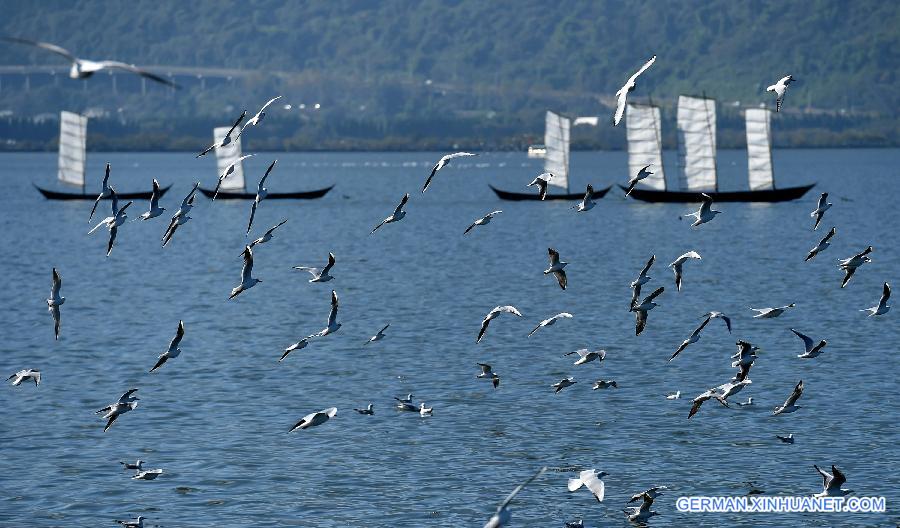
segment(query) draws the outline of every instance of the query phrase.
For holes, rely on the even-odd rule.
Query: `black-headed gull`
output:
[[[684,263],[690,259],[695,259],[700,260],[702,258],[699,253],[693,250],[683,254],[670,264],[670,266],[673,270],[675,277],[675,282],[677,291],[680,291],[682,282],[683,268]]]
[[[636,86],[636,79],[656,61],[656,55],[655,55],[650,59],[634,74],[627,81],[616,93],[617,103],[616,110],[613,119],[614,126],[617,126],[621,120],[624,114],[627,102],[627,97],[628,93],[634,90]]]
[[[476,363],[481,368],[481,372],[475,377],[482,379],[491,379],[494,389],[498,388],[500,381],[499,375],[493,371],[491,365],[484,363]]]
[[[310,338],[306,337],[284,349],[283,353],[279,360],[279,362],[283,361],[291,352],[305,348],[308,344],[309,339]]]
[[[636,322],[635,335],[640,335],[646,326],[649,311],[659,305],[653,300],[665,291],[665,287],[660,287],[639,302],[634,304],[629,310],[635,313]]]
[[[326,327],[318,333],[310,335],[307,339],[310,339],[316,337],[322,337],[328,335],[337,331],[342,325],[336,321],[337,317],[339,305],[339,300],[336,291],[332,290],[331,295],[331,306]]]
[[[287,219],[283,219],[282,221],[268,229],[262,236],[256,239],[249,244],[249,247],[252,248],[260,244],[269,242],[273,237],[274,231],[287,222]]]
[[[647,165],[639,170],[638,173],[629,180],[628,185],[625,196],[628,197],[638,182],[648,177],[653,174],[653,173],[648,170],[651,165]]]
[[[453,159],[461,157],[469,157],[474,156],[477,154],[466,152],[455,152],[457,153],[448,154],[442,157],[434,166],[422,189],[423,194],[426,191],[437,172],[443,168]]]
[[[805,348],[805,353],[796,356],[800,358],[815,358],[823,352],[823,348],[827,345],[827,341],[823,339],[816,344],[811,338],[792,328],[790,330],[802,340]]]
[[[572,314],[565,312],[560,313],[542,321],[528,334],[528,338],[541,328],[554,325],[559,319],[566,318],[571,318],[574,316]]]
[[[617,382],[614,380],[604,380],[600,379],[593,382],[592,390],[596,390],[612,388],[618,388]]]
[[[477,220],[476,220],[465,230],[464,235],[466,235],[473,229],[477,226],[480,226],[489,224],[493,217],[498,214],[502,213],[502,210],[497,210],[489,213]]]
[[[558,382],[551,385],[554,389],[554,393],[558,393],[562,390],[577,383],[573,377],[570,376],[563,379]]]
[[[138,459],[135,463],[125,462],[120,462],[123,466],[123,470],[133,470],[140,471],[142,470],[142,466],[145,461]]]
[[[477,344],[481,341],[485,334],[491,321],[503,313],[510,313],[521,318],[523,316],[516,307],[509,305],[505,306],[498,306],[492,309],[483,319],[481,325],[476,341]]]
[[[591,210],[596,204],[593,200],[594,190],[593,186],[589,183],[586,188],[585,194],[582,200],[573,207],[577,212],[585,212]]]
[[[174,358],[179,356],[181,352],[179,345],[184,335],[184,323],[180,319],[177,329],[176,334],[171,341],[166,351],[159,355],[158,360],[149,372],[153,372],[161,367],[169,359]]]
[[[248,111],[244,110],[223,138],[219,141],[215,142],[199,154],[197,155],[197,159],[218,148],[226,146],[232,142],[232,138],[231,136],[246,116],[247,112]]]
[[[871,262],[871,260],[867,255],[875,249],[869,245],[866,249],[850,258],[844,259],[839,262],[839,269],[843,270],[845,274],[841,284],[842,288],[846,286],[858,268],[866,263]]]
[[[731,319],[725,314],[721,312],[717,311],[710,311],[703,315],[702,317],[713,319],[714,318],[718,318],[722,319],[725,324],[728,331],[730,333],[732,332]]]
[[[707,317],[691,334],[687,339],[686,338],[668,360],[671,361],[677,356],[685,349],[691,344],[695,343],[700,340],[700,335],[704,327],[708,324],[711,319],[710,317]]]
[[[652,278],[648,276],[649,270],[655,261],[655,255],[652,255],[647,262],[637,278],[631,282],[630,286],[632,289],[632,299],[630,304],[630,308],[635,306],[640,297],[642,286],[651,280]]]
[[[386,218],[371,231],[369,235],[373,234],[380,228],[386,224],[391,223],[397,222],[403,219],[407,215],[403,208],[409,200],[409,193],[406,193],[392,214]]]
[[[795,307],[795,303],[790,303],[789,305],[773,308],[769,307],[760,309],[750,307],[751,311],[757,312],[758,313],[752,317],[757,318],[775,318],[781,315],[787,310]]]
[[[166,209],[159,206],[160,190],[159,182],[154,178],[152,182],[152,192],[149,204],[149,209],[137,218],[143,221],[160,216]]]
[[[536,186],[538,187],[540,200],[544,200],[547,194],[548,186],[549,181],[553,178],[553,174],[548,172],[547,173],[543,173],[534,178],[532,182],[527,185],[527,187]]]
[[[143,516],[139,516],[133,520],[115,520],[116,523],[121,524],[125,528],[144,528],[144,524],[143,522],[146,518]]]
[[[587,469],[579,472],[578,478],[568,478],[567,485],[568,492],[574,492],[584,486],[588,489],[598,502],[602,502],[605,495],[605,487],[604,483],[601,479],[609,474],[603,471],[598,472],[596,469]]]
[[[797,81],[791,75],[787,75],[774,84],[767,87],[766,92],[774,92],[776,96],[776,112],[779,112],[782,105],[787,88],[792,82]]]
[[[601,363],[605,358],[607,354],[605,350],[601,350],[591,351],[587,349],[580,349],[564,354],[565,357],[574,354],[578,354],[579,359],[574,362],[574,365],[582,365],[594,361]]]
[[[243,133],[247,127],[252,126],[258,126],[261,121],[265,118],[266,114],[265,110],[275,101],[281,98],[283,96],[279,95],[267,101],[257,113],[243,125],[240,131],[237,136],[238,139]]]
[[[60,307],[65,301],[65,297],[60,297],[60,292],[62,281],[57,269],[54,267],[52,271],[52,284],[49,298],[46,301],[48,305],[48,310],[51,314],[54,321],[54,325],[55,339],[58,340],[60,328],[60,322],[61,316],[60,311]]]
[[[431,416],[433,413],[433,408],[431,407],[426,407],[426,403],[425,402],[421,402],[419,408],[419,414],[424,417],[427,416]]]
[[[319,268],[302,266],[294,266],[293,269],[295,269],[308,272],[312,277],[308,282],[312,283],[317,282],[326,282],[331,281],[334,277],[330,275],[330,271],[335,263],[335,258],[334,254],[330,252],[328,256],[328,262],[323,268]]]
[[[659,514],[655,511],[650,511],[654,500],[649,494],[645,493],[640,496],[643,501],[639,507],[629,507],[625,509],[625,513],[629,521],[642,524],[646,522],[651,517]]]
[[[814,465],[815,470],[823,477],[823,491],[815,495],[817,497],[832,497],[845,496],[853,492],[852,490],[840,488],[846,481],[846,477],[836,466],[832,465],[832,473],[827,472]]]
[[[664,397],[668,400],[676,400],[680,399],[681,394],[680,390],[673,393],[668,394]]]
[[[243,253],[243,265],[241,275],[241,281],[239,285],[232,289],[229,299],[233,299],[234,298],[244,291],[251,288],[262,281],[252,277],[253,259],[253,254],[250,246],[245,246],[245,249]]]
[[[376,342],[382,340],[386,337],[385,331],[390,327],[390,324],[386,324],[383,328],[379,330],[376,334],[369,338],[364,344],[365,345]]]
[[[859,311],[868,312],[868,316],[878,316],[886,314],[892,308],[886,304],[890,300],[891,290],[889,283],[885,282],[883,286],[883,292],[878,304],[873,307],[861,310]]]
[[[101,191],[94,203],[89,217],[89,221],[92,220],[98,205],[102,199],[109,198],[112,196],[112,189],[109,184],[110,170],[110,163],[106,163],[105,175],[102,181],[102,186]]]
[[[721,211],[714,210],[712,209],[713,201],[712,197],[705,193],[701,193],[702,201],[701,205],[697,212],[686,214],[685,216],[695,217],[696,219],[691,225],[691,227],[696,227],[702,224],[709,222],[714,219],[717,214],[721,214]]]
[[[248,235],[251,230],[257,209],[263,199],[264,200],[268,195],[267,189],[265,186],[265,182],[270,173],[273,169],[277,162],[277,158],[269,166],[260,180],[257,185],[257,191],[253,201],[251,204],[251,210],[245,236]]]
[[[254,154],[248,154],[242,156],[227,166],[223,173],[219,177],[216,186],[214,190],[213,201],[216,199],[221,185],[228,176],[232,174],[235,170],[236,166],[244,160],[250,157],[254,156]]]
[[[163,247],[167,246],[179,226],[184,224],[192,218],[188,214],[193,207],[194,194],[199,187],[199,182],[195,182],[190,192],[185,196],[179,209],[172,218],[162,239]]]
[[[810,213],[810,217],[815,218],[814,230],[816,230],[819,224],[825,213],[833,204],[828,202],[828,192],[823,192],[820,196],[817,205],[816,209]]]
[[[804,387],[802,379],[800,380],[790,395],[785,402],[785,403],[775,408],[773,415],[785,414],[794,412],[800,408],[796,403],[802,395]]]
[[[782,443],[793,444],[795,443],[795,440],[793,436],[793,433],[791,433],[787,436],[777,435],[778,434],[775,435]]]
[[[548,252],[550,267],[542,272],[546,275],[552,273],[556,278],[561,289],[565,290],[567,286],[567,276],[564,268],[569,263],[561,261],[559,253],[554,248],[548,248]]]
[[[118,401],[97,412],[106,412],[101,417],[108,420],[104,428],[104,432],[106,432],[116,420],[120,416],[135,409],[138,405],[137,401],[122,402]]]
[[[633,495],[627,503],[632,503],[638,500],[643,498],[643,495],[648,495],[651,499],[655,499],[662,495],[663,490],[667,490],[669,488],[666,486],[654,486],[642,492]]]
[[[41,374],[40,371],[33,369],[26,369],[19,371],[7,378],[7,381],[12,381],[12,386],[19,386],[23,381],[30,380],[34,382],[35,386],[39,386],[41,378]]]
[[[374,415],[374,407],[372,403],[369,403],[365,409],[361,409],[355,408],[354,409],[358,414],[365,415]]]
[[[164,471],[161,469],[151,469],[153,470],[140,471],[136,472],[131,478],[134,480],[154,480],[160,476]]]
[[[323,424],[336,415],[337,411],[337,407],[331,407],[307,415],[300,419],[288,432],[292,432],[297,429],[305,429],[321,425]]]
[[[836,233],[835,227],[832,227],[828,234],[822,239],[819,242],[815,247],[811,249],[805,259],[805,261],[808,261],[815,257],[817,254],[826,249],[830,246],[830,240]]]

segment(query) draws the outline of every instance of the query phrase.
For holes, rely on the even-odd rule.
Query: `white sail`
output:
[[[84,178],[86,155],[86,130],[88,118],[72,112],[62,111],[60,118],[58,177],[61,182],[84,187]]]
[[[771,112],[764,108],[752,108],[745,111],[748,164],[748,173],[749,187],[751,191],[757,190],[774,189],[774,182],[771,151],[771,138],[770,134],[771,124]]]
[[[678,100],[677,118],[680,152],[683,162],[683,168],[680,178],[680,189],[688,191],[708,191],[715,190],[717,185],[716,160],[716,115],[715,100],[681,95]]]
[[[640,181],[639,185],[658,190],[666,190],[666,184],[662,159],[660,108],[655,106],[629,104],[626,113],[626,124],[627,132],[629,177],[633,177],[644,167],[649,165],[652,175]]]
[[[546,114],[544,143],[546,148],[544,167],[545,172],[553,173],[554,177],[549,181],[549,185],[556,186],[568,190],[568,177],[571,123],[569,119],[549,111]]]
[[[224,173],[228,166],[237,161],[242,155],[240,138],[236,139],[232,136],[231,142],[224,147],[220,147],[215,150],[217,161],[217,168],[219,177]],[[245,182],[242,162],[238,162],[235,166],[235,170],[221,183],[220,190],[245,190]],[[214,129],[214,141],[217,143],[221,142],[231,127],[218,127]]]

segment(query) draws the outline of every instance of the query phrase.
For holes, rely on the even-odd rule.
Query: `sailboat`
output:
[[[568,182],[571,120],[548,110],[545,120],[545,140],[544,171],[554,174],[549,183],[549,187],[558,187],[566,192],[557,194],[548,190],[545,200],[578,200],[584,197],[585,191],[570,194]],[[535,192],[525,193],[509,192],[490,186],[500,199],[518,201],[528,200],[529,201],[540,200],[540,196]],[[611,186],[604,189],[594,190],[593,199],[601,199],[609,190]]]
[[[716,152],[716,101],[710,98],[681,95],[678,100],[677,119],[679,142],[679,157],[682,161],[678,190],[668,190],[662,162],[660,115],[659,108],[651,105],[629,104],[626,119],[630,174],[636,174],[640,168],[650,164],[654,174],[640,182],[629,195],[636,199],[651,202],[699,202],[701,193],[709,194],[715,202],[776,202],[793,200],[801,197],[815,185],[781,188],[775,187],[771,150],[771,111],[766,108],[747,108],[745,113],[748,159],[748,173],[749,191],[718,191]]]
[[[227,146],[215,148],[218,174],[223,174],[230,164],[235,164],[234,171],[223,180],[218,190],[217,200],[238,199],[255,199],[257,192],[247,193],[242,162],[237,160],[242,157],[241,141],[239,137],[233,139]],[[278,193],[268,192],[266,199],[312,199],[321,198],[332,189],[333,185],[326,188],[311,191],[284,193]],[[218,145],[232,127],[216,127],[213,132],[214,140]],[[206,197],[211,198],[215,195],[215,191],[200,187],[199,189]]]
[[[88,117],[75,113],[62,111],[60,118],[59,154],[58,167],[58,178],[60,182],[82,188],[80,193],[54,191],[34,185],[45,198],[52,200],[93,200],[97,199],[97,194],[86,194],[85,185],[86,137]],[[152,191],[147,192],[117,193],[117,197],[122,200],[151,199]],[[168,186],[160,189],[160,197],[170,188]]]

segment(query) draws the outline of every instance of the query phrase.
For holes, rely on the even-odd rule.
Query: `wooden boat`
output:
[[[525,193],[512,192],[501,190],[489,185],[491,189],[495,192],[500,199],[514,201],[540,201],[540,197],[537,192]],[[584,191],[577,193],[556,194],[549,192],[544,200],[558,200],[577,201],[582,199],[586,195]],[[595,190],[592,196],[594,200],[601,199],[611,189],[611,185],[605,189]]]
[[[333,187],[333,185],[326,188],[310,191],[279,193],[268,192],[265,199],[267,200],[276,199],[316,199],[322,197],[330,191]],[[257,193],[222,191],[220,188],[216,200],[243,199],[254,200]],[[199,188],[202,194],[211,199],[215,194],[213,190]]]

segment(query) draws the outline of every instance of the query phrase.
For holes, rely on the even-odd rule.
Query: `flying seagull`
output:
[[[787,88],[791,82],[797,81],[791,75],[787,75],[774,84],[767,87],[766,92],[774,92],[776,95],[776,112],[779,112],[782,105]]]
[[[94,203],[89,217],[89,221],[92,220],[97,207],[101,200],[112,196],[112,189],[109,185],[110,169],[110,165],[108,162],[106,165],[105,175],[102,182],[102,187],[101,192],[98,196]]]
[[[287,219],[283,219],[283,220],[274,226],[270,228],[260,237],[251,242],[249,246],[251,248],[255,247],[256,245],[269,242],[273,237],[274,231],[281,226],[287,222]]]
[[[493,371],[491,365],[484,363],[476,363],[481,369],[481,373],[477,375],[476,374],[476,378],[486,379],[490,379],[493,385],[494,389],[498,388],[500,383],[500,378],[498,374]]]
[[[476,339],[476,343],[479,343],[485,334],[491,321],[503,313],[510,313],[521,318],[523,316],[516,307],[509,305],[504,306],[498,306],[494,308],[486,315],[482,321],[480,330]]]
[[[604,380],[600,379],[595,381],[592,387],[592,390],[604,389],[613,388],[618,388],[617,382],[613,380]]]
[[[734,378],[735,381],[742,381],[747,379],[750,370],[757,358],[756,352],[760,350],[759,347],[755,346],[748,342],[740,340],[736,342],[738,351],[730,358],[736,360],[730,365],[734,368],[738,368],[738,372]]]
[[[7,381],[12,381],[12,386],[19,386],[23,381],[30,380],[34,382],[35,386],[39,386],[41,378],[41,373],[34,369],[25,369],[20,371],[19,371],[7,378]]]
[[[231,143],[232,141],[231,135],[244,119],[247,113],[245,109],[226,134],[221,141],[215,142],[195,157],[199,158],[218,148],[224,147]]]
[[[331,308],[329,314],[326,328],[317,333],[310,336],[306,339],[310,339],[314,337],[320,337],[328,335],[337,331],[342,325],[336,321],[339,304],[338,297],[335,291],[332,289],[331,296]]]
[[[152,469],[154,470],[138,471],[133,477],[132,475],[132,480],[154,480],[163,473],[163,469]]]
[[[656,61],[656,54],[651,59],[646,62],[635,74],[631,76],[625,84],[616,92],[617,104],[615,114],[613,118],[613,122],[614,126],[617,126],[621,120],[624,114],[627,101],[627,97],[628,93],[634,90],[636,86],[636,79]]]
[[[717,311],[711,311],[701,317],[711,318],[719,318],[723,320],[729,333],[732,331],[731,326],[731,319],[725,314],[721,312]]]
[[[374,415],[373,403],[369,403],[365,409],[361,409],[355,408],[353,410],[362,415]]]
[[[64,57],[71,62],[69,77],[73,79],[86,79],[98,72],[104,70],[121,70],[136,74],[162,84],[175,88],[181,88],[176,84],[161,76],[149,72],[134,65],[112,60],[95,61],[76,57],[69,51],[54,44],[26,39],[10,37],[3,37],[5,41],[28,45],[43,49]]]
[[[723,398],[719,391],[719,387],[714,387],[703,392],[692,400],[692,406],[689,412],[688,419],[692,418],[699,410],[703,403],[711,399],[714,399],[723,405],[727,407],[728,405],[724,398]]]
[[[180,321],[175,335],[171,341],[166,351],[159,356],[157,362],[149,372],[153,372],[162,366],[168,359],[178,357],[182,351],[178,347],[184,335],[184,326],[183,321]]]
[[[828,192],[823,192],[820,197],[818,201],[816,209],[810,213],[810,217],[814,217],[815,219],[814,230],[816,230],[819,224],[825,213],[833,204],[828,202]]]
[[[648,177],[653,174],[653,173],[648,170],[651,165],[647,165],[639,170],[637,174],[629,180],[627,190],[625,196],[628,197],[638,182]]]
[[[178,227],[178,226],[182,225],[192,218],[188,214],[193,206],[193,201],[196,190],[199,188],[199,182],[195,182],[190,192],[185,196],[179,209],[172,218],[162,239],[164,248],[170,241]]]
[[[127,216],[126,210],[134,201],[130,201],[120,208],[118,206],[118,201],[114,189],[112,192],[112,216],[106,218],[95,226],[88,234],[92,233],[100,227],[105,225],[109,231],[109,237],[106,256],[109,256],[114,245],[116,239],[118,228],[126,222]]]
[[[98,413],[103,412],[107,413],[102,416],[103,419],[108,419],[106,426],[104,428],[104,432],[106,432],[116,420],[119,416],[136,408],[138,403],[135,401],[124,402],[120,401],[114,403],[107,407],[98,411]]]
[[[837,466],[832,465],[832,473],[827,472],[814,465],[815,470],[823,477],[823,491],[815,495],[817,497],[826,497],[845,496],[853,492],[852,490],[840,488],[846,482],[846,478],[842,472],[838,470]]]
[[[652,279],[648,275],[649,270],[655,261],[655,255],[652,255],[640,273],[637,279],[631,282],[630,286],[632,289],[632,299],[630,304],[630,308],[634,307],[639,299],[641,292],[642,286]]]
[[[892,308],[886,304],[889,300],[891,293],[891,289],[889,283],[885,282],[883,286],[883,292],[878,304],[873,307],[861,310],[860,311],[868,312],[868,316],[879,316],[885,314]]]
[[[386,324],[385,326],[374,335],[367,340],[364,344],[365,345],[379,341],[385,338],[386,336],[384,332],[390,327],[390,324]]]
[[[235,170],[237,164],[241,163],[245,159],[254,156],[254,154],[248,154],[242,156],[227,166],[223,173],[219,176],[214,192],[213,201],[215,201],[219,191],[221,185],[228,176],[232,174]]]
[[[577,383],[573,377],[570,376],[563,379],[558,382],[551,385],[554,389],[556,394],[565,388],[573,385]]]
[[[795,440],[793,436],[793,433],[791,433],[787,436],[777,435],[778,434],[775,435],[782,443],[793,444],[795,443]]]
[[[871,260],[867,255],[875,249],[869,245],[866,249],[850,258],[841,260],[839,263],[839,269],[845,271],[845,275],[842,281],[841,286],[842,288],[846,286],[858,268],[866,263],[871,262]]]
[[[802,395],[804,386],[801,379],[795,387],[791,394],[783,404],[775,408],[773,415],[785,414],[794,412],[800,408],[796,404],[796,403]]]
[[[654,486],[642,492],[636,494],[632,496],[628,503],[632,503],[638,500],[643,498],[644,495],[648,495],[651,499],[655,499],[662,495],[663,490],[667,490],[669,488],[666,486]]]
[[[654,299],[664,292],[664,287],[659,287],[653,292],[638,303],[635,303],[629,310],[635,313],[636,323],[636,335],[640,335],[645,328],[649,311],[659,305],[654,302]]]
[[[697,219],[691,225],[692,228],[708,222],[714,219],[716,215],[721,213],[722,211],[712,210],[713,200],[707,193],[701,193],[702,201],[700,208],[697,212],[687,214],[686,216],[692,216]]]
[[[465,230],[464,235],[468,234],[474,227],[479,226],[485,225],[489,224],[493,217],[498,214],[503,212],[500,210],[491,212],[479,219],[474,221],[469,227]]]
[[[579,358],[573,365],[582,365],[596,360],[599,363],[603,361],[607,354],[605,350],[590,351],[587,349],[580,349],[578,350],[566,353],[564,356],[568,356],[574,354],[578,354]]]
[[[645,493],[641,497],[643,501],[639,507],[629,507],[625,509],[625,512],[629,521],[643,524],[652,516],[658,515],[658,512],[649,510],[651,509],[654,499],[650,495]]]
[[[293,351],[305,348],[308,344],[309,337],[303,339],[291,345],[284,349],[283,353],[279,360],[279,362],[283,361],[286,357],[288,355]]]
[[[797,356],[800,358],[814,358],[821,354],[823,350],[822,350],[827,344],[827,340],[822,340],[817,344],[809,337],[792,328],[790,330],[804,342],[805,352]]]
[[[572,318],[573,316],[571,313],[563,312],[541,321],[528,335],[528,338],[541,328],[554,325],[559,319],[566,318]]]
[[[695,259],[700,260],[702,257],[695,251],[690,251],[680,256],[669,265],[673,270],[675,277],[675,282],[677,291],[681,290],[683,266],[688,259]]]
[[[511,515],[508,509],[509,505],[516,496],[527,485],[544,473],[548,468],[542,467],[539,471],[515,488],[498,506],[496,511],[484,526],[484,528],[500,528],[506,525],[511,519]]]
[[[335,278],[329,274],[329,273],[335,263],[335,257],[332,252],[328,254],[328,263],[323,268],[319,268],[299,266],[294,266],[293,269],[309,272],[312,277],[308,282],[312,283],[315,282],[327,282]]]
[[[552,273],[556,278],[561,289],[565,290],[567,285],[567,277],[564,268],[569,263],[560,261],[560,256],[558,252],[552,248],[548,248],[548,252],[550,267],[542,272],[546,275]]]
[[[772,307],[760,309],[750,307],[751,311],[757,312],[758,313],[752,317],[757,318],[774,318],[778,317],[784,313],[787,309],[795,307],[795,303],[791,303],[788,305],[774,308],[770,308]]]
[[[707,317],[691,334],[688,339],[684,340],[681,344],[669,359],[670,362],[685,349],[691,344],[695,343],[699,341],[701,332],[711,319],[711,317]]]
[[[539,192],[540,200],[544,200],[546,198],[548,187],[549,181],[554,177],[552,173],[546,172],[548,173],[543,173],[534,178],[532,182],[527,185],[527,187],[536,186],[539,188]]]
[[[134,520],[130,521],[126,520],[115,520],[116,523],[121,524],[125,528],[144,528],[144,522],[145,517],[139,516]]]
[[[65,297],[60,297],[60,292],[62,281],[57,269],[54,267],[52,271],[52,284],[50,293],[50,297],[46,301],[48,306],[48,310],[52,315],[54,322],[55,339],[58,339],[60,328],[60,307],[65,301]]]
[[[336,415],[337,411],[337,407],[332,407],[306,415],[291,428],[288,432],[292,432],[297,429],[305,429],[317,426],[323,424]]]
[[[816,256],[817,254],[826,249],[830,246],[830,239],[834,236],[836,232],[835,227],[832,227],[828,234],[813,248],[809,252],[804,261],[808,261]]]
[[[271,163],[258,183],[255,197],[251,205],[251,210],[247,228],[246,235],[249,235],[254,219],[257,208],[262,200],[268,196],[267,188],[264,187],[265,181],[276,164],[277,163],[277,159]]]
[[[409,199],[409,193],[406,193],[392,214],[386,218],[371,231],[370,235],[375,233],[381,227],[386,224],[396,222],[401,220],[405,217],[406,213],[403,208]]]
[[[448,154],[442,157],[434,166],[422,189],[423,194],[426,191],[436,173],[443,168],[453,159],[461,157],[467,157],[474,156],[477,154],[466,152],[455,152],[457,153]]]
[[[244,124],[238,134],[236,139],[240,137],[243,133],[246,128],[250,126],[258,126],[261,121],[263,120],[266,115],[265,110],[275,101],[283,97],[280,95],[273,98],[266,102],[260,110],[250,119]]]
[[[597,204],[593,201],[594,189],[592,185],[588,183],[585,194],[581,202],[577,203],[573,208],[578,212],[585,212],[590,210]]]
[[[166,209],[162,207],[159,207],[160,189],[159,183],[154,177],[152,184],[153,189],[152,192],[149,205],[149,210],[143,213],[138,218],[143,221],[160,216]]]
[[[261,281],[261,280],[252,277],[253,259],[252,250],[250,246],[245,246],[245,250],[243,254],[243,259],[244,261],[241,274],[241,281],[239,285],[232,289],[229,299],[232,299],[244,291],[251,288]]]
[[[591,492],[598,502],[602,502],[605,494],[605,487],[604,483],[601,479],[609,474],[603,471],[598,472],[595,468],[579,472],[578,478],[569,478],[567,484],[567,488],[570,493],[578,490],[583,486]]]

